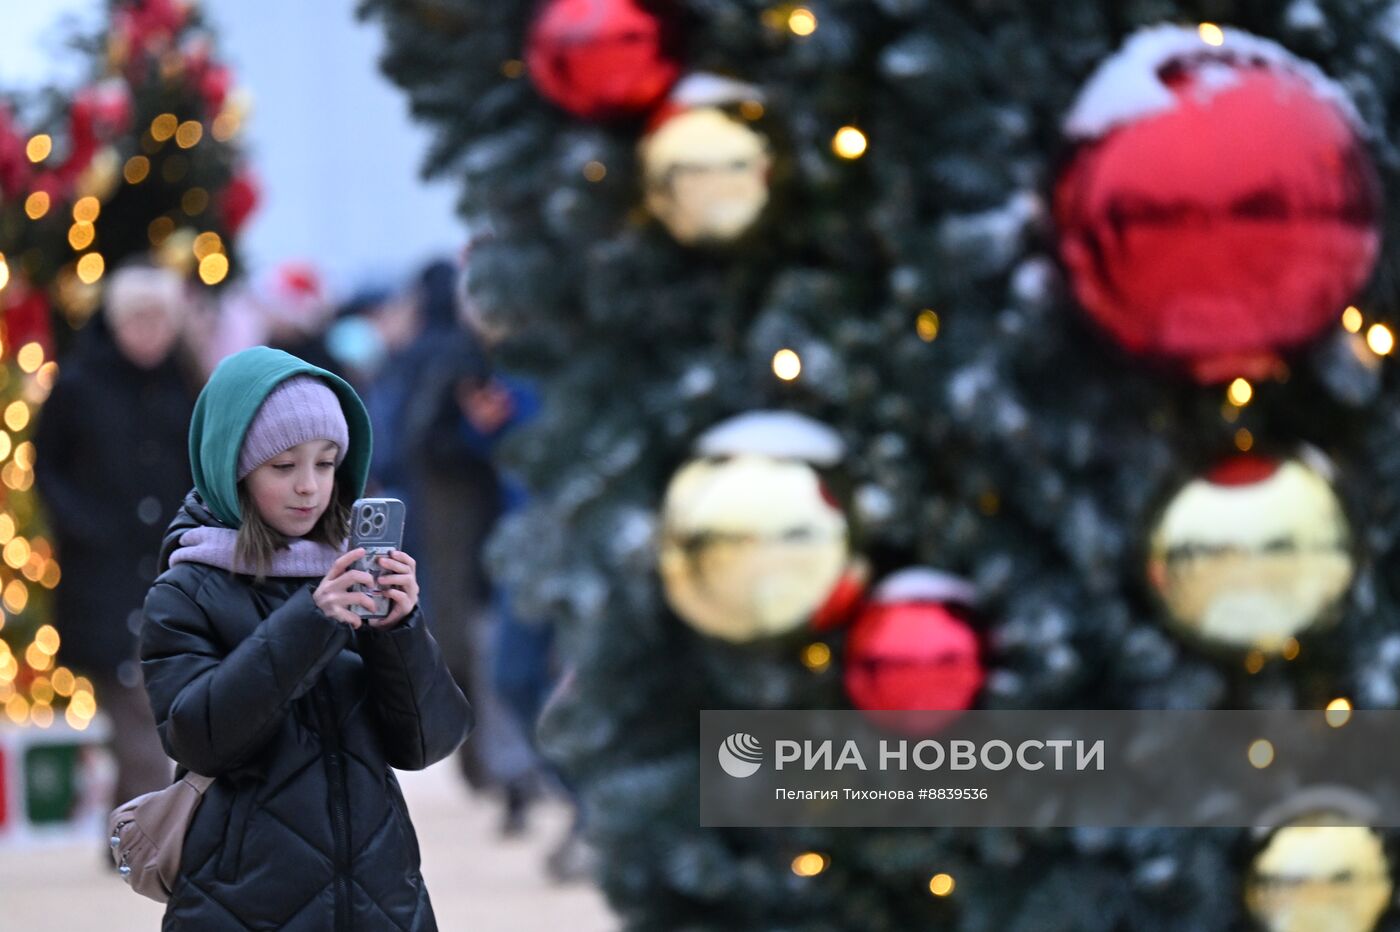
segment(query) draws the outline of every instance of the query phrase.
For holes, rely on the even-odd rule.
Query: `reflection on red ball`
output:
[[[1173,107],[1112,129],[1078,151],[1056,185],[1055,206],[1062,255],[1079,302],[1118,342],[1130,351],[1186,364],[1199,382],[1216,382],[1242,375],[1262,376],[1277,363],[1276,352],[1305,343],[1334,321],[1372,272],[1380,244],[1379,183],[1370,157],[1344,114],[1302,78],[1275,66],[1211,62],[1209,69],[1175,64],[1158,73],[1175,98]]]
[[[846,691],[853,705],[862,710],[965,710],[971,707],[985,677],[975,633],[969,625],[963,608],[939,602],[899,602],[867,605],[852,627],[845,647],[844,678]],[[909,716],[910,723],[927,724],[932,717]]]
[[[659,103],[678,77],[682,66],[671,50],[672,38],[667,24],[634,0],[549,0],[532,25],[525,56],[530,77],[542,95],[577,116],[598,120],[642,113]]]

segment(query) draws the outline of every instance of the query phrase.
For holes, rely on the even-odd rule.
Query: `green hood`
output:
[[[372,434],[367,410],[353,388],[340,377],[282,351],[260,345],[229,356],[218,364],[195,404],[188,440],[191,470],[198,493],[212,513],[231,528],[242,526],[237,491],[237,466],[243,440],[261,404],[277,385],[295,375],[311,375],[323,379],[336,393],[347,422],[350,448],[337,471],[338,482],[347,483],[357,498],[362,495],[367,478],[372,448]]]

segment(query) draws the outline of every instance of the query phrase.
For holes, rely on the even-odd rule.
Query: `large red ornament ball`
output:
[[[1080,304],[1116,341],[1132,352],[1183,364],[1203,383],[1269,374],[1278,364],[1277,352],[1305,343],[1333,322],[1371,274],[1380,244],[1380,184],[1359,132],[1361,121],[1341,89],[1318,70],[1269,41],[1228,29],[1220,46],[1207,45],[1195,31],[1167,26],[1141,31],[1089,80],[1067,121],[1067,132],[1083,141],[1056,185],[1054,200],[1062,256]]]
[[[525,58],[529,73],[539,93],[578,117],[604,119],[643,113],[660,102],[680,75],[681,65],[673,50],[672,32],[668,24],[636,0],[549,0],[535,19],[529,35]]]
[[[845,647],[843,682],[853,706],[866,711],[925,710],[963,711],[971,707],[986,677],[977,637],[969,622],[971,614],[956,591],[946,591],[941,599],[927,587],[890,586],[890,580],[881,585],[852,626]],[[896,575],[908,579],[949,579],[927,570],[908,570]],[[908,722],[915,731],[938,718],[929,716],[908,716]],[[881,716],[879,721],[899,725],[893,716]]]

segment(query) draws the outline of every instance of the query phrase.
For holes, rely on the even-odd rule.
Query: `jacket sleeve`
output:
[[[158,581],[147,595],[141,641],[142,672],[162,742],[170,757],[194,773],[215,777],[246,762],[271,738],[287,714],[290,704],[313,686],[328,663],[350,642],[351,628],[322,614],[315,606],[309,588],[303,588],[265,618],[251,634],[226,654],[215,640],[207,613],[183,590],[174,584]]]
[[[94,493],[85,494],[75,474],[84,402],[71,380],[60,378],[38,415],[33,437],[36,462],[35,482],[51,525],[61,539],[91,543],[113,540],[116,532],[108,519],[110,512],[106,502]]]
[[[359,650],[365,662],[369,679],[372,712],[386,750],[386,759],[391,766],[403,770],[420,770],[450,755],[466,738],[475,722],[472,707],[450,674],[436,640],[432,637],[420,608],[390,630],[378,630],[364,625],[357,633]]]

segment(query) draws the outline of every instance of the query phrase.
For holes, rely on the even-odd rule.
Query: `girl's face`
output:
[[[313,529],[330,503],[334,493],[335,463],[338,446],[329,440],[311,440],[283,451],[254,469],[245,479],[249,496],[263,522],[287,537],[303,537]]]

